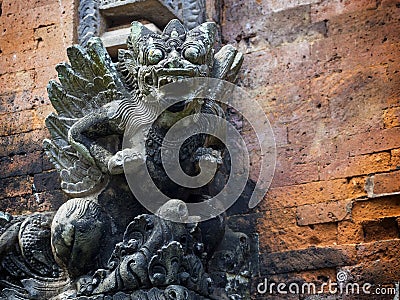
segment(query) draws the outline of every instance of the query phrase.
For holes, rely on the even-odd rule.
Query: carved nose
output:
[[[183,67],[182,63],[180,59],[180,55],[178,51],[174,50],[170,52],[168,56],[168,60],[166,63],[165,67],[170,68],[178,68]]]

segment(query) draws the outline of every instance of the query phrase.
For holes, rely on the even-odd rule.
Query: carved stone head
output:
[[[161,35],[153,32],[140,23],[136,21],[132,23],[131,32],[128,42],[128,48],[131,53],[131,66],[135,65],[135,70],[131,68],[130,72],[137,72],[137,78],[139,90],[143,95],[147,95],[153,90],[157,89],[166,84],[190,77],[204,77],[209,76],[213,63],[215,37],[216,31],[216,24],[212,22],[205,23],[189,31],[185,29],[181,22],[175,19],[169,22]],[[122,60],[126,63],[126,57]]]

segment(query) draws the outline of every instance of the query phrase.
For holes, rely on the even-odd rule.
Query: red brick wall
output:
[[[52,170],[52,166],[45,157],[42,148],[42,140],[49,135],[44,125],[44,119],[52,109],[47,95],[46,86],[49,80],[56,77],[55,64],[66,60],[66,47],[72,44],[75,39],[74,33],[76,25],[75,18],[76,12],[74,0],[29,0],[0,0],[0,140],[0,210],[16,213],[47,210],[57,206],[65,198],[59,190],[58,177]]]
[[[275,175],[271,188],[255,215],[259,235],[262,264],[261,277],[278,280],[313,280],[317,283],[334,279],[338,270],[348,270],[356,280],[392,285],[400,279],[400,170],[400,1],[386,0],[302,0],[294,1],[224,0],[222,30],[224,41],[238,46],[246,55],[239,82],[264,108],[276,135],[278,157]],[[286,296],[281,299],[300,299]]]

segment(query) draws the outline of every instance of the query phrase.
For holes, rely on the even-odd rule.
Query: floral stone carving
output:
[[[162,86],[185,78],[198,77],[211,77],[233,81],[240,67],[243,57],[229,44],[214,54],[216,24],[208,22],[187,31],[178,20],[172,20],[161,35],[152,32],[138,22],[133,22],[127,50],[120,50],[118,62],[112,62],[98,37],[91,39],[85,48],[74,46],[67,49],[70,64],[63,63],[58,65],[59,82],[51,81],[48,87],[49,97],[57,113],[50,114],[45,122],[53,138],[44,141],[45,150],[60,174],[62,188],[71,198],[54,213],[41,213],[25,216],[0,215],[0,275],[1,299],[228,299],[249,299],[248,281],[251,275],[249,237],[243,233],[234,232],[227,227],[225,214],[200,223],[188,222],[189,214],[186,203],[203,201],[212,195],[218,184],[214,181],[198,190],[179,188],[165,173],[160,162],[160,150],[165,134],[173,124],[185,116],[201,112],[224,117],[224,110],[214,101],[206,99],[192,99],[169,107],[153,122],[149,134],[136,136],[139,146],[129,151],[121,148],[123,135],[129,122],[150,122],[158,106],[158,102],[147,102],[146,97],[152,93],[156,95]],[[129,160],[142,162],[139,166],[146,166],[160,189],[172,199],[161,207],[156,215],[148,212],[133,195],[124,176],[124,160],[127,156]],[[201,134],[187,139],[180,152],[180,163],[189,175],[196,176],[201,162],[211,162],[218,166],[218,172],[223,175],[229,160],[221,143]],[[179,218],[182,222],[170,221],[172,216]],[[239,277],[241,284],[235,284]]]

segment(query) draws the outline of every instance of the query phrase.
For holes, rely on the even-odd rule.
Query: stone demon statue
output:
[[[196,77],[209,77],[233,81],[242,63],[242,55],[229,45],[214,53],[216,24],[209,22],[187,31],[178,20],[172,20],[161,34],[154,33],[138,22],[133,22],[126,50],[120,50],[117,63],[113,62],[98,38],[91,39],[85,49],[79,46],[68,47],[69,64],[64,63],[57,66],[59,82],[51,81],[48,87],[49,98],[57,113],[50,114],[45,121],[53,139],[43,141],[46,152],[60,173],[61,187],[70,197],[56,212],[13,217],[7,214],[0,215],[0,299],[209,299],[248,299],[248,295],[226,279],[232,274],[248,277],[248,264],[249,244],[247,235],[227,229],[223,215],[200,224],[168,222],[168,215],[177,213],[182,220],[188,217],[186,203],[200,201],[210,195],[212,182],[201,190],[179,188],[165,174],[160,161],[160,148],[166,133],[177,121],[190,114],[203,113],[224,116],[224,110],[214,101],[207,99],[189,99],[177,103],[160,113],[160,88],[169,83]],[[127,159],[147,168],[160,189],[172,199],[160,208],[158,215],[149,214],[134,197],[125,179],[123,164]],[[214,163],[223,168],[227,161],[223,146],[215,139],[200,134],[188,139],[180,149],[180,163],[189,175],[195,175],[202,161]],[[140,131],[134,136],[135,148],[122,150],[121,144],[126,127],[131,123],[138,125],[151,123],[151,130],[145,134]],[[148,101],[150,95],[157,101]]]

